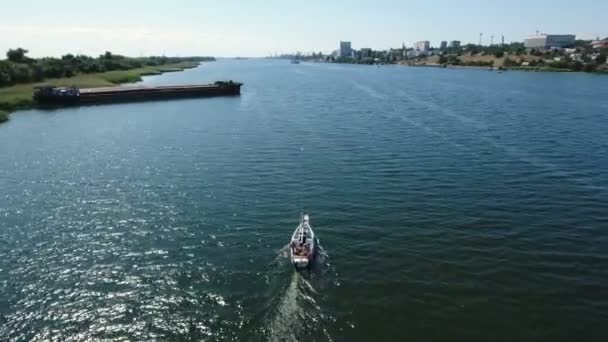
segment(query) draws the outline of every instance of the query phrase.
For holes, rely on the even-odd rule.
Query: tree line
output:
[[[39,82],[49,78],[71,77],[78,74],[133,69],[149,66],[158,66],[186,62],[214,61],[214,57],[172,57],[158,56],[133,58],[107,52],[95,58],[91,56],[67,54],[59,58],[49,57],[34,59],[27,56],[28,50],[21,48],[7,50],[5,61],[0,59],[0,87],[8,86],[23,83]]]

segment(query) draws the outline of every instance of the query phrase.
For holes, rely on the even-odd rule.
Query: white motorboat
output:
[[[303,214],[300,223],[294,232],[291,239],[290,246],[290,254],[292,262],[297,269],[305,268],[311,265],[313,261],[317,246],[316,245],[317,242],[313,231],[309,221],[309,215]]]

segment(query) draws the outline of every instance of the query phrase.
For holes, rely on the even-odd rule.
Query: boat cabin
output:
[[[297,234],[294,234],[294,237],[291,243],[291,247],[293,251],[294,255],[301,256],[308,256],[311,252],[313,240],[312,230],[310,228],[309,224],[308,215],[304,215],[302,222],[298,230]]]
[[[80,97],[80,90],[75,87],[57,87],[45,85],[46,86],[39,86],[34,89],[33,99],[37,101],[43,103],[49,102],[50,103],[69,103],[77,101]]]

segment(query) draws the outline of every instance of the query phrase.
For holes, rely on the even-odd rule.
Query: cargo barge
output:
[[[103,88],[81,89],[74,87],[63,87],[43,86],[37,87],[34,91],[33,97],[36,102],[41,105],[53,105],[57,106],[72,105],[91,105],[107,103],[160,100],[184,98],[224,96],[231,96],[240,95],[240,90],[242,83],[230,81],[219,81],[212,84],[202,85],[195,85],[142,87],[109,87]]]

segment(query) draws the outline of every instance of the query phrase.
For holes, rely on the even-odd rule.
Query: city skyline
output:
[[[175,1],[168,9],[161,2],[136,0],[126,3],[115,0],[108,0],[101,3],[86,2],[75,6],[70,1],[31,1],[12,4],[3,9],[5,17],[0,25],[0,50],[18,47],[29,49],[31,57],[56,56],[67,53],[96,55],[106,51],[133,56],[146,55],[212,55],[221,57],[238,56],[265,56],[276,53],[307,52],[320,52],[329,53],[337,49],[338,41],[351,41],[353,48],[383,49],[400,46],[404,43],[409,46],[418,41],[430,41],[432,46],[439,46],[441,41],[459,40],[463,44],[479,42],[479,34],[483,32],[482,42],[487,46],[493,35],[495,44],[504,36],[506,42],[521,41],[537,32],[560,34],[574,34],[583,40],[608,37],[608,30],[603,24],[603,13],[608,12],[608,4],[589,0],[575,2],[539,0],[533,4],[520,0],[499,4],[490,4],[480,1],[463,1],[456,5],[447,0],[438,0],[430,4],[417,0],[404,1],[384,0],[373,4],[361,1],[336,1],[329,4],[317,0],[292,5],[281,1],[225,1],[221,2],[185,0]]]

